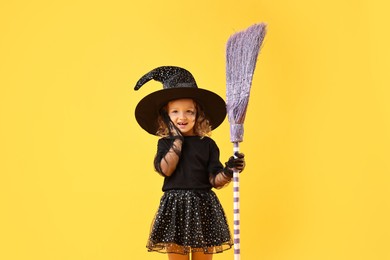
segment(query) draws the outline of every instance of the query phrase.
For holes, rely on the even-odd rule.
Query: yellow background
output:
[[[149,1],[27,1],[2,1],[0,5],[0,150],[0,260],[85,260],[166,259],[165,255],[146,252],[145,245],[151,221],[161,195],[161,178],[153,172],[152,164],[157,138],[147,134],[135,122],[134,107],[145,94],[162,88],[160,83],[150,83],[138,92],[131,90],[138,78],[151,69],[161,65],[177,65],[187,68],[194,74],[199,86],[214,91],[225,98],[225,43],[230,35],[257,22],[267,22],[269,30],[257,65],[245,127],[245,137],[240,149],[247,154],[247,168],[241,179],[242,259],[255,260],[390,259],[390,176],[390,81],[387,75],[390,66],[389,5],[383,0],[304,0]],[[225,161],[231,154],[228,125],[227,121],[212,134],[221,148],[221,160]],[[231,186],[217,192],[232,223],[232,193]],[[215,256],[215,259],[233,259],[231,250]]]

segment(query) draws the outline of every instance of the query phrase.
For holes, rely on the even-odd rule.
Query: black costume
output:
[[[186,254],[190,252],[199,251],[206,253],[217,253],[232,247],[233,243],[231,239],[230,233],[225,214],[219,201],[215,193],[211,190],[212,186],[209,179],[210,175],[214,176],[223,170],[223,166],[219,160],[219,149],[214,141],[210,137],[189,136],[185,136],[181,151],[179,163],[171,176],[165,178],[163,188],[164,194],[161,199],[159,208],[154,220],[147,246],[150,251],[155,251],[169,253],[177,253]],[[168,138],[161,138],[158,142],[158,146],[156,158],[161,160],[170,148],[172,144],[172,140]]]
[[[219,160],[219,150],[215,142],[210,137],[188,136],[173,136],[170,132],[168,137],[161,138],[158,142],[158,147],[155,162],[156,171],[164,175],[159,164],[172,146],[175,139],[179,137],[182,142],[181,150],[174,150],[180,158],[174,171],[169,177],[165,177],[163,188],[164,194],[161,199],[158,211],[154,219],[147,245],[149,251],[186,254],[193,252],[218,253],[230,248],[233,244],[225,214],[219,201],[212,189],[210,178],[215,185],[215,176],[225,169]],[[135,111],[135,116],[138,123],[144,130],[153,135],[157,135],[159,128],[158,120],[165,115],[167,130],[174,126],[162,108],[170,101],[183,98],[191,98],[201,107],[212,130],[218,127],[224,120],[226,116],[226,103],[219,95],[209,90],[198,88],[194,78],[190,72],[182,68],[173,66],[163,66],[152,70],[140,78],[133,89],[137,90],[146,83],[153,79],[163,83],[163,89],[150,93],[137,104]]]

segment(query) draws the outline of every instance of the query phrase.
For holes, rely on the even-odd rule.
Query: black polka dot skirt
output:
[[[224,211],[215,193],[210,190],[173,190],[165,192],[161,199],[158,211],[153,221],[149,238],[147,244],[148,251],[154,251],[164,253],[170,253],[187,254],[191,252],[218,253],[231,248],[233,244]]]

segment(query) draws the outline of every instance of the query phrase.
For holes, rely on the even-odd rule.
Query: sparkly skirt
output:
[[[233,244],[224,211],[215,193],[210,190],[173,190],[165,192],[161,199],[158,211],[153,221],[149,238],[147,244],[148,251],[154,251],[164,253],[170,253],[187,254],[191,252],[218,253],[231,248]]]

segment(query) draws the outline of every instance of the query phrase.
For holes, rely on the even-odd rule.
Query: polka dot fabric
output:
[[[165,192],[161,199],[158,211],[153,222],[147,245],[148,251],[155,251],[163,253],[170,253],[187,254],[191,252],[218,253],[231,248],[233,244],[224,211],[215,193],[210,190],[171,190]]]

